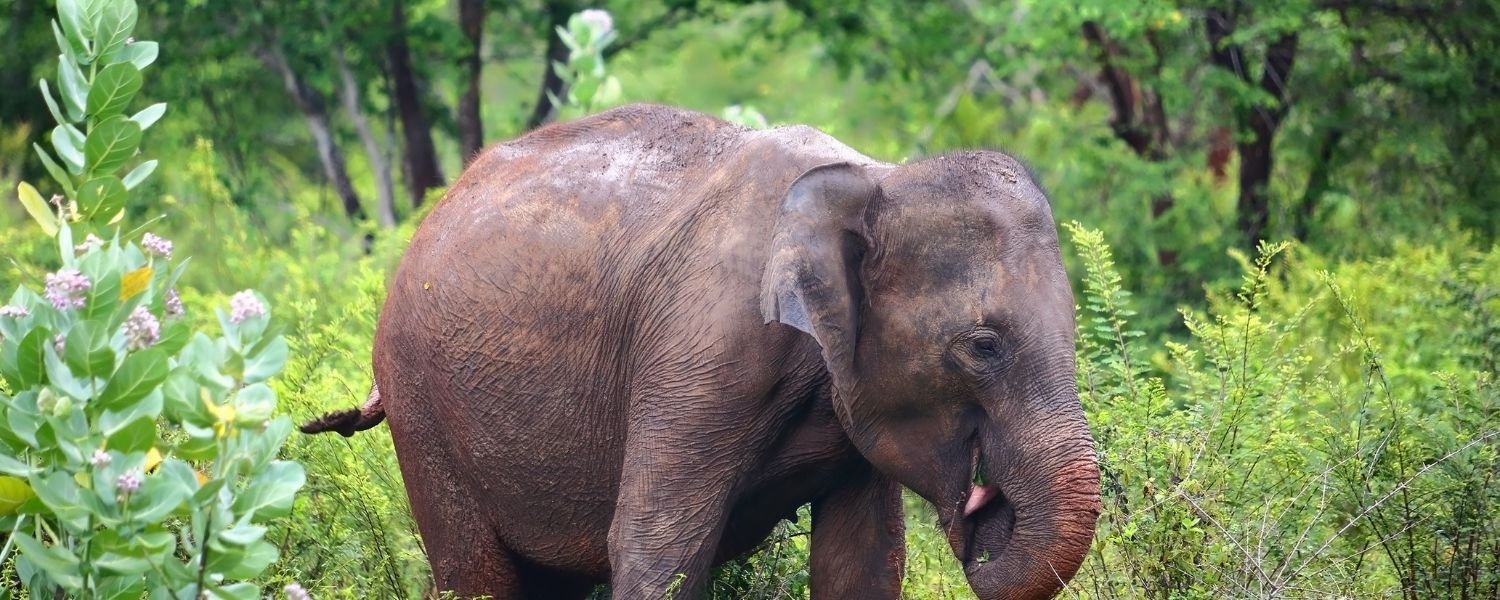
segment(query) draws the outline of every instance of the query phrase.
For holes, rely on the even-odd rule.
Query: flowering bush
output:
[[[260,575],[279,553],[265,538],[267,522],[288,512],[305,476],[299,464],[274,459],[292,429],[288,417],[273,417],[277,395],[266,383],[287,362],[288,344],[270,322],[265,302],[252,291],[239,292],[218,315],[218,335],[192,331],[174,287],[187,263],[172,264],[173,243],[148,232],[137,244],[115,231],[108,242],[91,233],[75,246],[73,232],[122,221],[128,192],[152,173],[157,161],[141,161],[122,178],[114,173],[136,159],[141,133],[166,111],[159,103],[127,119],[122,113],[141,86],[140,70],[156,59],[157,45],[130,38],[137,14],[134,0],[97,0],[87,3],[59,1],[60,104],[43,81],[43,94],[58,124],[51,137],[56,159],[40,146],[37,150],[63,192],[47,204],[33,186],[21,184],[19,198],[58,247],[58,268],[46,276],[40,291],[22,284],[0,309],[0,529],[7,533],[0,565],[18,550],[15,575],[34,598],[53,596],[119,598],[259,598],[259,587],[242,581]]]

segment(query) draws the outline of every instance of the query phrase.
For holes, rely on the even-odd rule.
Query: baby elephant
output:
[[[353,433],[388,419],[408,494],[439,586],[465,597],[582,599],[597,583],[609,583],[615,598],[699,597],[713,566],[751,550],[803,503],[812,506],[811,591],[814,598],[898,598],[904,561],[901,485],[930,501],[975,593],[985,600],[1048,598],[1077,571],[1090,545],[1100,507],[1096,455],[1075,387],[1074,302],[1047,199],[1019,161],[995,151],[958,152],[899,166],[872,160],[811,127],[747,130],[697,112],[635,104],[570,123],[553,125],[483,151],[422,223],[391,280],[373,344],[374,391],[363,408],[325,415],[302,430]]]

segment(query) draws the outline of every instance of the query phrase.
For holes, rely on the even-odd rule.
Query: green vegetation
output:
[[[200,582],[227,598],[279,595],[294,581],[319,598],[424,597],[431,585],[385,427],[352,438],[288,436],[290,422],[358,403],[370,386],[369,349],[387,272],[423,215],[476,150],[541,123],[641,100],[685,105],[749,125],[809,123],[882,160],[909,160],[967,146],[1005,148],[1030,161],[1051,196],[1079,301],[1079,386],[1102,456],[1105,509],[1093,551],[1066,594],[1083,598],[1353,597],[1490,598],[1500,595],[1500,249],[1500,151],[1500,7],[1484,2],[1348,2],[1337,0],[874,2],[702,0],[602,1],[608,21],[569,0],[299,0],[269,3],[98,0],[0,2],[0,188],[17,199],[0,202],[0,298],[14,308],[0,323],[0,597],[39,597],[59,587],[81,597],[193,594]],[[782,525],[758,553],[717,570],[714,598],[805,598],[808,517]],[[906,594],[914,599],[971,597],[928,506],[909,497]],[[69,268],[89,282],[80,306],[47,298],[49,275],[66,301]],[[221,311],[253,302],[272,307],[268,317]],[[236,568],[205,568],[240,552]]]

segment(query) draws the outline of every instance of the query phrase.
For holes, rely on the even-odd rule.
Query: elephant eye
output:
[[[993,335],[981,335],[975,337],[973,341],[973,351],[976,356],[987,359],[993,359],[999,356],[998,342]]]

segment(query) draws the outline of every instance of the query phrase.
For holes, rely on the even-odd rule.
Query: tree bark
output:
[[[444,185],[444,178],[437,160],[431,132],[431,125],[422,109],[417,81],[411,66],[410,52],[406,40],[406,22],[404,12],[404,0],[393,0],[392,33],[387,42],[387,52],[395,90],[395,99],[404,137],[404,167],[407,187],[413,207],[421,206],[427,190]]]
[[[1170,127],[1160,95],[1118,64],[1126,51],[1096,22],[1087,20],[1082,26],[1082,33],[1086,41],[1096,48],[1095,57],[1101,68],[1100,76],[1104,83],[1113,109],[1110,121],[1111,130],[1140,157],[1152,162],[1161,162],[1167,158],[1171,136]],[[1160,220],[1176,203],[1170,192],[1164,192],[1152,198],[1150,208],[1152,221]],[[1151,73],[1159,78],[1163,62],[1163,53],[1156,35],[1148,30],[1146,36],[1155,56]],[[1177,253],[1173,248],[1158,247],[1157,263],[1167,267],[1176,263]]]
[[[281,75],[286,91],[304,114],[325,174],[340,198],[346,215],[355,220],[363,219],[365,214],[347,172],[343,156],[334,138],[324,100],[319,92],[311,88],[291,67],[279,45],[279,40],[275,40],[266,47],[258,49],[257,53],[263,62],[274,71]]]
[[[1319,200],[1329,188],[1329,182],[1333,168],[1334,157],[1338,144],[1343,140],[1344,128],[1337,126],[1330,126],[1325,132],[1319,146],[1318,152],[1308,178],[1308,182],[1299,203],[1295,216],[1294,235],[1297,240],[1305,242],[1310,234],[1311,224]]]
[[[394,208],[394,188],[390,164],[385,154],[381,151],[362,109],[360,98],[360,89],[346,60],[340,44],[336,42],[333,46],[333,58],[339,73],[342,103],[355,128],[376,180],[377,197],[376,214],[381,225],[385,227],[394,227],[396,223]]]
[[[1274,163],[1273,148],[1274,136],[1288,110],[1286,83],[1292,73],[1298,42],[1297,33],[1289,32],[1283,34],[1267,47],[1259,87],[1273,100],[1268,103],[1258,103],[1235,109],[1236,122],[1240,129],[1251,134],[1249,138],[1236,145],[1240,158],[1238,210],[1238,225],[1250,251],[1254,252],[1264,235],[1269,222],[1269,183]],[[1234,33],[1236,14],[1213,9],[1207,12],[1206,27],[1212,62],[1250,84],[1252,80],[1246,68],[1243,50],[1236,44],[1225,42]]]
[[[483,129],[481,115],[481,94],[480,90],[482,63],[481,56],[483,24],[485,19],[484,0],[458,0],[459,19],[462,30],[469,43],[468,52],[464,59],[467,74],[467,87],[460,99],[458,109],[458,123],[460,148],[463,164],[467,165],[483,147]]]

